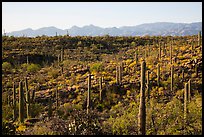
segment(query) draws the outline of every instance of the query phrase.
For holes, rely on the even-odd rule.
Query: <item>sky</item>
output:
[[[202,22],[202,2],[2,2],[2,33],[5,29],[5,33],[6,32],[16,31],[29,28],[38,29],[44,27],[54,26],[61,29],[68,29],[75,25],[81,27],[92,24],[104,28],[108,27],[112,27],[133,26],[145,23],[163,22],[186,23],[198,22]]]

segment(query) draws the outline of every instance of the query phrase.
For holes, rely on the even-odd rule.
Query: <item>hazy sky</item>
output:
[[[80,27],[91,24],[102,27],[112,27],[131,26],[138,25],[143,23],[164,22],[188,23],[195,22],[202,22],[202,2],[2,2],[2,30],[6,29],[4,30],[7,32],[20,30],[28,28],[36,29],[44,27],[54,26],[61,29],[68,29],[75,25]]]

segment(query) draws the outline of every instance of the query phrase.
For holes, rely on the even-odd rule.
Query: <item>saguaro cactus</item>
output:
[[[21,80],[19,83],[19,120],[22,124],[24,121],[24,97],[23,88],[23,84]]]
[[[13,109],[13,121],[15,121],[17,117],[17,113],[16,100],[16,91],[15,82],[13,82],[13,107],[12,105]]]
[[[26,96],[26,100],[25,100],[27,111],[27,117],[30,117],[30,92],[28,90],[28,82],[26,77],[25,79],[25,84]]]
[[[55,96],[56,100],[56,108],[57,110],[59,105],[59,101],[58,98],[59,100],[59,95],[58,88],[56,88]]]
[[[27,64],[29,64],[29,59],[27,55]]]
[[[136,65],[137,67],[138,59],[138,51],[135,52],[135,57]]]
[[[161,62],[161,43],[159,43],[159,59]]]
[[[91,74],[88,74],[88,88],[87,101],[87,115],[89,113],[90,105],[91,101],[90,103],[90,97],[91,83]]]
[[[174,65],[172,65],[171,68],[171,92],[173,92],[173,88],[174,80]]]
[[[150,97],[150,88],[149,75],[149,69],[147,72],[147,91],[146,89],[147,93],[147,101],[149,101]]]
[[[188,83],[185,83],[184,90],[184,134],[186,134],[185,131],[186,133],[185,127],[187,123],[187,115],[188,111],[187,107],[188,97]]]
[[[160,86],[160,65],[158,63],[157,68],[157,85]]]
[[[102,75],[99,80],[99,90],[100,94],[99,97],[100,103],[102,100]]]
[[[140,96],[139,114],[138,115],[138,129],[139,129],[138,133],[141,135],[145,135],[146,131],[146,114],[145,99],[145,75],[146,67],[146,63],[143,61],[141,64],[141,81],[140,79],[141,83]]]
[[[60,53],[58,56],[58,66],[60,66]]]
[[[27,114],[27,118],[30,118],[31,116],[31,103],[35,102],[34,101],[35,94],[35,90],[33,90],[32,94],[32,98],[30,95],[30,91],[28,89],[28,81],[26,77],[25,79],[25,83],[26,97],[25,103],[26,103]]]
[[[63,62],[64,56],[64,47],[62,45],[61,54],[61,62]]]
[[[118,66],[116,66],[116,84],[119,84],[119,75]]]
[[[163,49],[163,53],[166,54],[166,43],[164,43],[163,47],[164,45]]]
[[[189,79],[188,84],[188,100],[190,103],[191,97],[191,79]]]
[[[123,65],[121,61],[119,68],[119,84],[123,83],[122,82],[122,77]]]
[[[201,31],[199,31],[198,34],[198,46],[201,46]]]
[[[172,47],[173,41],[170,45],[170,64],[172,64]]]
[[[148,45],[148,56],[150,56],[150,45]]]
[[[52,98],[50,97],[48,101],[48,117],[50,118],[52,115]]]

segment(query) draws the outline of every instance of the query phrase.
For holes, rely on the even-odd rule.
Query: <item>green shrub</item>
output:
[[[10,63],[8,62],[3,62],[2,66],[2,70],[6,72],[10,71],[12,67]]]
[[[98,72],[102,71],[103,66],[102,63],[96,63],[92,64],[90,68],[91,72]]]
[[[30,72],[38,72],[36,71],[40,70],[40,66],[37,64],[31,64],[27,66],[27,71]]]
[[[138,104],[134,102],[130,102],[129,106],[123,106],[125,105],[119,102],[118,104],[111,108],[111,114],[109,119],[103,123],[103,130],[107,130],[113,134],[116,135],[137,135],[137,122],[138,108]],[[105,128],[109,127],[109,130]],[[110,130],[111,128],[111,132]]]

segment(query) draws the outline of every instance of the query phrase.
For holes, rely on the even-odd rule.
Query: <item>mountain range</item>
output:
[[[12,32],[6,33],[6,35],[11,36],[23,36],[34,37],[43,35],[50,36],[56,36],[56,32],[58,36],[59,35],[67,35],[67,33],[71,36],[100,36],[107,35],[107,34],[111,36],[143,36],[147,35],[152,36],[159,36],[157,35],[166,36],[179,36],[194,35],[198,34],[199,31],[202,31],[202,22],[186,23],[181,23],[161,22],[158,22],[154,23],[147,23],[139,25],[133,26],[128,26],[118,27],[120,28],[114,27],[104,28],[92,25],[87,25],[82,27],[74,26],[73,26],[69,29],[60,29],[53,26],[49,27],[45,27],[38,29],[34,30],[30,28],[18,31],[14,31]]]

